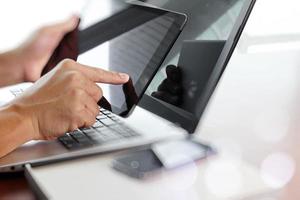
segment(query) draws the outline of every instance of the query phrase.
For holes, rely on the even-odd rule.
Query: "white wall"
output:
[[[43,24],[52,23],[58,20],[62,20],[73,13],[80,11],[84,4],[88,0],[28,0],[24,1],[20,0],[0,0],[0,51],[6,50],[15,46],[24,40],[33,31]]]

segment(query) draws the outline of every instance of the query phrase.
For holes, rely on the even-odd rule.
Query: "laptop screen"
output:
[[[225,41],[207,41],[203,40],[199,41],[183,41],[181,45],[181,52],[179,58],[178,66],[167,66],[164,70],[167,77],[157,83],[156,88],[144,96],[140,105],[144,108],[151,111],[168,120],[177,124],[191,133],[195,131],[208,103],[210,98],[214,91],[223,73],[235,47],[256,0],[245,0],[244,4],[227,40]]]

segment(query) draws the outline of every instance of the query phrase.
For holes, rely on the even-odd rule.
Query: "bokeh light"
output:
[[[227,198],[235,195],[239,193],[240,190],[243,186],[243,177],[240,171],[239,164],[239,162],[235,162],[234,160],[226,159],[221,159],[208,165],[206,172],[205,173],[205,183],[210,193],[217,197]]]
[[[263,180],[267,185],[275,189],[278,189],[283,187],[293,178],[295,171],[296,164],[293,158],[287,154],[282,152],[278,152],[280,153],[275,153],[270,155],[262,162],[261,169],[260,173]]]
[[[187,191],[192,188],[196,181],[198,176],[198,169],[197,165],[192,159],[185,155],[178,155],[179,158],[180,156],[183,160],[188,161],[189,164],[184,165],[181,167],[176,168],[162,174],[164,183],[165,181],[165,186],[167,190],[172,191],[180,191],[184,192]]]
[[[218,138],[220,139],[215,139],[213,143],[216,148],[217,146],[217,151],[218,157],[220,157],[227,160],[232,160],[236,163],[240,163],[242,161],[243,153],[243,148],[242,148],[240,143],[236,140],[228,138],[227,139],[221,138],[223,139]]]

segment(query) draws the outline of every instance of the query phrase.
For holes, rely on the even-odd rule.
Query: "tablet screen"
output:
[[[98,22],[84,29],[79,32],[79,51],[78,62],[87,65],[98,67],[107,70],[128,73],[131,78],[129,82],[123,85],[119,85],[99,84],[103,90],[103,94],[106,100],[102,99],[99,105],[113,112],[122,116],[126,116],[137,103],[160,66],[181,31],[186,19],[184,15],[174,13],[157,9],[135,5],[126,6],[113,15]]]

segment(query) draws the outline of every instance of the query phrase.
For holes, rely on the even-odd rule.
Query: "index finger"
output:
[[[128,82],[129,80],[129,76],[128,74],[115,72],[109,71],[102,69],[89,66],[78,63],[76,63],[76,68],[82,73],[89,79],[94,82],[102,83],[115,84],[123,84]]]

